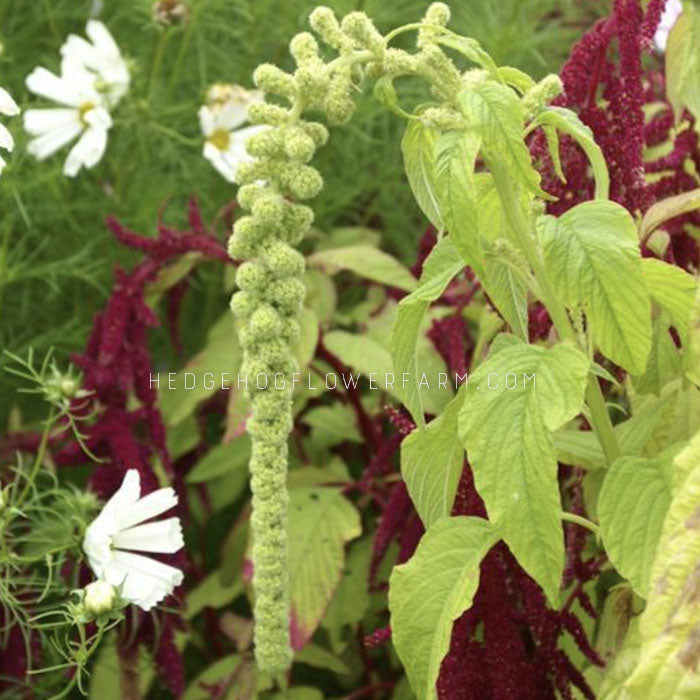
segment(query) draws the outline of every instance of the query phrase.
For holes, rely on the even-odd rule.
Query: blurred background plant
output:
[[[70,180],[62,174],[65,151],[41,163],[28,156],[20,118],[7,123],[18,143],[0,182],[0,345],[22,354],[29,346],[42,351],[54,345],[62,357],[82,347],[92,317],[108,296],[114,264],[133,262],[133,254],[116,243],[103,223],[107,213],[114,213],[124,225],[139,231],[153,231],[159,213],[168,205],[170,221],[177,227],[187,197],[197,194],[206,220],[211,220],[229,204],[235,191],[202,156],[203,140],[196,115],[209,87],[217,81],[251,86],[251,72],[262,59],[288,66],[287,39],[305,27],[308,13],[316,4],[313,0],[282,2],[275,0],[145,0],[1,0],[0,5],[0,81],[24,109],[43,105],[25,88],[24,80],[38,64],[58,73],[59,50],[69,33],[83,34],[87,19],[97,17],[107,25],[129,64],[133,84],[115,115],[106,154],[97,166]],[[403,125],[376,102],[366,98],[349,126],[337,129],[328,146],[320,151],[318,164],[327,184],[315,207],[320,230],[339,225],[369,225],[382,231],[382,246],[405,261],[411,261],[423,227],[422,219],[403,178],[398,145]],[[601,9],[586,0],[473,1],[454,4],[452,29],[477,38],[499,63],[514,65],[538,77],[559,68],[571,44]],[[190,295],[183,336],[187,354],[193,352],[225,305],[220,266],[198,268]],[[338,0],[328,3],[341,15],[358,8],[372,16],[381,31],[421,17],[428,0]],[[12,386],[4,381],[0,393],[0,419],[4,425],[11,405]],[[223,241],[228,232],[220,226],[219,235]]]

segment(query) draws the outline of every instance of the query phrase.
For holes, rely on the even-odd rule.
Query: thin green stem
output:
[[[503,165],[496,162],[489,162],[490,169],[509,224],[519,246],[533,271],[541,293],[542,300],[548,311],[559,335],[562,340],[578,343],[577,336],[565,306],[551,288],[548,277],[529,223],[518,202],[518,195]],[[600,386],[595,376],[590,375],[586,392],[586,402],[590,411],[591,423],[604,451],[608,464],[612,464],[619,455],[620,451],[611,421]]]
[[[599,526],[591,520],[573,513],[566,512],[562,512],[561,519],[564,521],[576,524],[587,529],[596,535],[597,538],[599,532]]]

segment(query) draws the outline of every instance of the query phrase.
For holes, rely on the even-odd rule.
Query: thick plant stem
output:
[[[534,273],[542,295],[542,300],[551,316],[553,324],[562,340],[577,343],[576,335],[564,305],[551,288],[546,271],[532,234],[532,228],[517,201],[517,190],[512,184],[504,167],[500,163],[489,162],[490,169],[509,224],[518,244]],[[605,454],[607,464],[612,464],[619,455],[620,451],[611,421],[600,386],[595,376],[589,376],[585,399],[590,412],[591,423]]]

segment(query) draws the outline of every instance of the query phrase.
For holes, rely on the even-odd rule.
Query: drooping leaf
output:
[[[339,634],[344,626],[361,622],[370,604],[370,595],[367,584],[369,573],[369,568],[372,551],[372,537],[366,537],[352,543],[349,547],[341,580],[321,623],[332,637],[335,633]]]
[[[530,153],[523,139],[524,113],[522,105],[516,93],[510,88],[494,81],[486,81],[466,88],[459,94],[459,100],[471,127],[481,136],[483,150],[488,160],[498,161],[505,165],[512,174],[515,181],[529,191],[540,196],[549,196],[540,188],[540,177],[532,164]]]
[[[555,128],[569,135],[579,144],[586,154],[591,164],[595,181],[595,199],[608,199],[610,181],[606,163],[602,151],[594,139],[591,129],[583,123],[575,112],[559,106],[548,106],[537,114],[532,123],[531,128],[538,126]]]
[[[642,263],[642,269],[652,300],[669,313],[678,332],[682,339],[686,337],[698,287],[697,280],[690,274],[678,267],[653,258],[643,258]]]
[[[201,483],[238,471],[242,472],[242,480],[247,479],[247,466],[250,456],[250,438],[245,434],[231,441],[215,446],[190,470],[185,478],[186,483]]]
[[[403,440],[401,447],[401,472],[414,505],[426,528],[439,519],[450,514],[452,507],[464,460],[464,450],[458,435],[458,416],[465,395],[461,391],[447,406],[444,412],[424,427],[416,429]]]
[[[408,121],[401,145],[405,170],[407,177],[415,198],[421,209],[430,222],[439,230],[444,230],[445,226],[440,208],[440,201],[438,190],[435,147],[439,134],[437,130],[423,124],[421,120],[416,119]]]
[[[306,368],[313,358],[318,341],[319,333],[319,322],[314,311],[304,306],[299,319],[300,333],[299,337],[292,347],[292,352],[296,359],[300,368],[302,369]]]
[[[327,249],[315,253],[307,258],[308,266],[322,270],[329,275],[341,270],[348,270],[357,275],[385,285],[398,288],[409,292],[416,288],[416,280],[405,266],[390,255],[373,246],[366,244],[361,244],[344,247]]]
[[[664,387],[675,378],[681,375],[682,369],[682,357],[674,342],[670,332],[669,316],[665,311],[654,321],[651,350],[648,357],[646,367],[643,373],[631,379],[635,389],[639,394],[652,393],[659,395]]]
[[[557,467],[551,433],[576,416],[581,409],[590,365],[588,358],[572,345],[560,344],[551,349],[522,343],[505,347],[479,367],[470,377],[459,419],[460,436],[473,470],[477,489],[484,500],[491,521],[497,523],[504,539],[521,565],[542,586],[551,602],[556,605],[564,560],[564,549]]]
[[[666,221],[670,219],[700,208],[700,188],[690,191],[666,198],[655,203],[646,211],[641,222],[639,235],[641,240],[646,240],[650,235],[654,231]]]
[[[600,525],[600,532],[607,553],[615,568],[628,580],[639,595],[646,598],[649,590],[649,579],[663,522],[671,500],[671,489],[667,472],[668,466],[662,459],[645,459],[637,457],[620,457],[613,463],[605,478],[598,502],[598,514]]]
[[[479,564],[499,536],[488,521],[472,517],[460,516],[444,518],[435,522],[426,532],[409,562],[394,568],[390,579],[389,602],[393,642],[418,700],[437,700],[436,683],[441,663],[449,648],[453,622],[470,606],[479,583]]]
[[[700,675],[697,670],[700,659],[700,598],[698,594],[698,583],[700,555],[700,441],[693,456],[686,453],[685,459],[694,463],[683,482],[675,491],[663,525],[652,569],[647,606],[641,616],[639,624],[641,647],[637,666],[625,684],[629,697],[635,700],[693,699],[700,696]]]
[[[185,619],[191,619],[206,608],[219,608],[229,604],[245,590],[241,577],[236,578],[230,585],[223,582],[219,571],[217,570],[208,575],[205,579],[187,594],[185,615]]]
[[[424,425],[424,400],[419,389],[419,369],[417,359],[418,338],[425,314],[431,302],[440,297],[451,280],[465,265],[450,238],[446,235],[437,243],[424,263],[422,274],[417,288],[400,302],[390,341],[391,353],[394,369],[397,376],[402,377],[404,373],[410,375],[411,381],[404,387],[402,382],[401,391],[399,396],[418,425]]]
[[[361,525],[358,511],[336,488],[302,487],[290,489],[288,513],[289,548],[288,553],[290,584],[292,646],[296,649],[301,649],[316,629],[340,581],[345,557],[344,547],[346,543],[361,534]]]
[[[295,653],[294,658],[294,663],[303,663],[315,668],[326,669],[339,674],[346,674],[350,673],[350,668],[336,655],[316,644],[308,643],[300,650]]]
[[[483,257],[480,241],[479,215],[474,180],[474,167],[481,143],[479,138],[473,131],[449,131],[438,139],[436,145],[436,169],[440,207],[445,225],[450,234],[450,239],[462,257],[464,264],[470,266],[480,278],[484,276]]]
[[[335,403],[328,406],[317,406],[304,413],[302,420],[306,424],[324,432],[331,441],[329,444],[336,444],[342,441],[362,442],[362,438],[356,424],[352,408],[345,404]]]
[[[683,10],[669,33],[665,57],[666,88],[669,100],[673,107],[678,123],[685,107],[697,118],[700,119],[700,84],[697,79],[700,69],[700,10],[691,2],[683,3]]]
[[[355,334],[339,330],[328,333],[323,336],[323,342],[326,347],[353,371],[353,376],[357,376],[358,371],[365,379],[372,373],[378,375],[379,381],[383,384],[386,373],[392,373],[392,360],[386,349],[376,341],[365,335]],[[343,379],[338,375],[338,383],[340,386]],[[344,379],[349,381],[349,375]]]
[[[231,314],[227,312],[210,330],[207,339],[207,343],[201,351],[191,358],[183,369],[176,373],[161,373],[157,376],[158,384],[156,385],[156,376],[152,377],[153,385],[159,391],[159,405],[167,426],[176,425],[190,416],[199,404],[224,386],[234,384],[237,380],[242,354]]]
[[[570,308],[584,308],[594,342],[606,356],[633,374],[642,373],[651,347],[650,296],[643,276],[635,226],[630,214],[621,206],[609,201],[589,201],[573,207],[557,219],[550,216],[539,217],[538,230],[544,249],[546,267],[556,291]]]

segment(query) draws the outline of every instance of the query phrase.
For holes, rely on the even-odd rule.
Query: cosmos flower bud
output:
[[[88,613],[97,617],[112,610],[117,599],[117,594],[115,588],[108,582],[101,580],[97,580],[87,585],[83,592],[83,602]]]
[[[152,11],[153,20],[157,23],[164,26],[168,26],[186,23],[189,18],[189,8],[185,3],[179,0],[158,0],[153,4]]]

